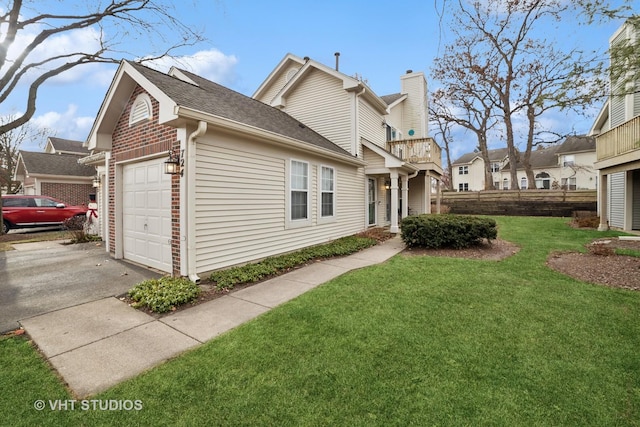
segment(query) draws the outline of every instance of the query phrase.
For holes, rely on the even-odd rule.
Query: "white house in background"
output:
[[[609,226],[625,230],[640,230],[640,94],[638,84],[619,82],[610,82],[611,95],[604,105],[589,134],[596,137],[597,159],[595,166],[599,173],[598,209],[601,221],[600,230],[607,230]],[[640,44],[640,31],[629,20],[617,30],[608,42],[612,48],[631,43]]]
[[[397,232],[399,216],[430,211],[431,179],[441,179],[440,149],[427,134],[426,82],[422,73],[409,73],[401,78],[401,94],[379,98],[364,82],[309,59],[286,55],[257,91],[252,99],[187,71],[173,68],[166,74],[123,60],[107,93],[87,141],[91,154],[80,162],[97,167],[100,178],[99,211],[107,220],[101,223],[107,249],[115,258],[124,258],[174,275],[187,276],[195,281],[206,272],[322,243],[376,226],[387,226]],[[177,167],[179,173],[171,175],[164,173],[165,166]]]
[[[574,190],[595,189],[597,182],[597,174],[594,167],[596,157],[595,138],[586,136],[568,136],[563,143],[546,147],[532,152],[530,161],[536,180],[536,189],[559,189]],[[475,152],[465,154],[451,164],[453,169],[452,174],[455,191],[479,191],[484,189],[484,162],[480,154]],[[506,148],[489,150],[489,157],[491,161],[491,172],[495,189],[509,190],[510,186],[510,174]],[[523,166],[519,163],[517,167],[518,184],[519,188],[528,188],[527,177]]]
[[[485,189],[485,163],[480,152],[474,151],[463,155],[454,161],[452,165],[451,177],[454,191],[480,191]],[[501,188],[502,177],[500,172],[506,161],[507,155],[507,148],[496,149],[488,150],[489,159],[491,163],[491,171],[495,188],[497,189]]]

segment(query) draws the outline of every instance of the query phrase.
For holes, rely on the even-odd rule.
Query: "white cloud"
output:
[[[234,68],[238,62],[236,55],[227,55],[216,49],[198,51],[193,54],[171,58],[167,57],[144,63],[160,71],[166,72],[173,66],[184,69],[200,76],[221,84],[230,86],[238,79]]]
[[[35,116],[31,121],[34,126],[41,129],[47,129],[55,136],[63,138],[84,141],[87,137],[92,125],[94,121],[94,117],[80,116],[77,115],[78,107],[73,104],[69,104],[66,111],[61,112],[50,111],[40,115]]]

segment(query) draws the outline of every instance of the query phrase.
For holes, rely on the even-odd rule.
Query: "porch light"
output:
[[[389,190],[391,186],[391,182],[387,180],[385,180],[385,189],[388,190]]]
[[[97,174],[96,176],[94,176],[92,183],[93,188],[98,188],[100,185],[100,178]]]
[[[182,177],[183,169],[181,163],[180,154],[174,151],[175,150],[170,150],[168,155],[169,155],[168,159],[164,163],[165,168],[164,170],[165,174],[169,174],[173,175],[180,174]]]

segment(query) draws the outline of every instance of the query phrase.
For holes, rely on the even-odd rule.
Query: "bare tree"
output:
[[[433,138],[441,141],[445,152],[447,165],[446,170],[451,172],[452,168],[452,163],[450,145],[452,141],[451,130],[452,122],[445,119],[447,117],[451,115],[445,111],[445,106],[441,107],[435,103],[431,103],[429,106],[429,114],[430,120],[437,128]],[[453,183],[451,179],[446,179],[445,188],[449,190],[453,190]]]
[[[52,3],[27,2],[20,0],[14,0],[4,9],[0,10],[0,24],[2,31],[0,38],[0,102],[4,103],[23,84],[29,85],[23,105],[13,107],[23,112],[8,122],[0,124],[0,135],[23,125],[32,118],[36,110],[36,101],[40,87],[50,79],[80,65],[92,63],[118,63],[124,55],[151,60],[170,55],[179,47],[193,45],[203,40],[200,34],[177,19],[173,2],[166,0],[113,0],[105,3],[98,1],[79,2],[75,5],[71,2],[64,2],[64,8],[75,13],[60,12],[62,4]],[[57,37],[92,28],[96,36],[92,47],[77,47],[67,52],[53,53],[43,52],[43,46]],[[122,50],[122,44],[135,39],[138,46],[142,46],[143,52],[129,52]]]
[[[480,57],[475,51],[475,41],[464,36],[459,36],[455,45],[447,46],[443,55],[435,60],[436,66],[432,67],[433,78],[442,84],[442,88],[434,92],[431,97],[433,104],[431,116],[436,120],[450,125],[457,125],[471,132],[476,136],[478,148],[485,164],[484,177],[484,190],[494,189],[493,178],[490,168],[491,164],[488,152],[488,134],[497,122],[494,110],[495,101],[491,89],[483,79],[478,79],[479,74],[472,70],[481,62],[490,63],[492,59],[488,57]]]
[[[50,130],[41,128],[37,128],[28,123],[24,125],[10,130],[4,133],[0,134],[0,192],[11,194],[16,192],[19,188],[19,182],[13,181],[13,177],[16,169],[19,151],[23,143],[27,141],[38,141],[45,140],[50,134]],[[14,120],[13,116],[0,117],[0,126]]]
[[[531,150],[535,144],[534,136],[546,130],[540,128],[540,117],[548,111],[587,106],[595,101],[596,91],[602,91],[598,84],[584,84],[603,67],[592,58],[585,58],[580,50],[560,51],[549,40],[536,38],[536,30],[543,24],[558,22],[568,10],[569,3],[559,0],[487,0],[471,3],[464,0],[457,0],[451,27],[457,36],[453,44],[448,45],[442,58],[436,60],[435,79],[448,75],[447,90],[448,96],[457,96],[449,89],[465,87],[464,96],[471,97],[476,101],[464,106],[459,118],[464,121],[470,114],[488,117],[499,117],[500,130],[507,146],[511,189],[518,189],[517,169],[519,164],[524,164],[530,185],[535,182],[529,161]],[[520,156],[517,146],[516,122],[521,116],[527,120],[525,156]],[[451,81],[456,78],[471,81],[472,85],[456,84]],[[477,100],[483,100],[482,108],[478,108]],[[480,93],[474,96],[473,91]]]

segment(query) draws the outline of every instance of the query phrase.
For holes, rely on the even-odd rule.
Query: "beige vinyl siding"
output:
[[[196,160],[196,270],[198,274],[252,261],[321,243],[361,231],[364,224],[362,170],[301,153],[290,153],[280,148],[259,142],[242,141],[234,138],[209,135],[198,142]],[[287,227],[287,177],[290,159],[309,162],[310,186],[310,208],[311,224],[307,226]],[[336,221],[317,223],[317,176],[320,165],[335,167],[336,173]]]
[[[401,78],[402,86],[402,93],[408,94],[407,99],[402,103],[403,107],[402,122],[402,130],[404,138],[421,138],[428,135],[426,119],[427,98],[426,91],[426,83],[421,73],[415,73],[406,75]],[[409,136],[408,131],[414,129],[414,136]]]
[[[391,109],[390,114],[386,118],[387,123],[391,126],[403,132],[403,138],[410,138],[404,133],[405,131],[402,126],[403,110],[405,101],[404,101],[397,105]],[[384,137],[386,141],[386,132]]]
[[[384,117],[376,112],[374,110],[367,102],[359,98],[359,116],[360,136],[377,145],[383,148],[386,148],[386,128],[382,126],[384,119]]]
[[[342,88],[342,81],[325,73],[314,69],[309,72],[298,85],[291,95],[287,97],[285,111],[289,114],[347,151],[351,153],[351,129],[350,124],[352,96]]]
[[[261,97],[257,98],[260,101],[267,104],[270,104],[279,92],[286,84],[295,71],[299,70],[300,65],[292,65],[283,69],[281,73],[271,84]]]
[[[384,158],[375,153],[371,150],[369,148],[363,147],[363,160],[367,163],[367,167],[372,169],[385,168],[385,162]]]
[[[411,215],[416,215],[422,213],[424,205],[426,204],[425,181],[425,175],[419,175],[409,180],[409,198],[408,213]]]

